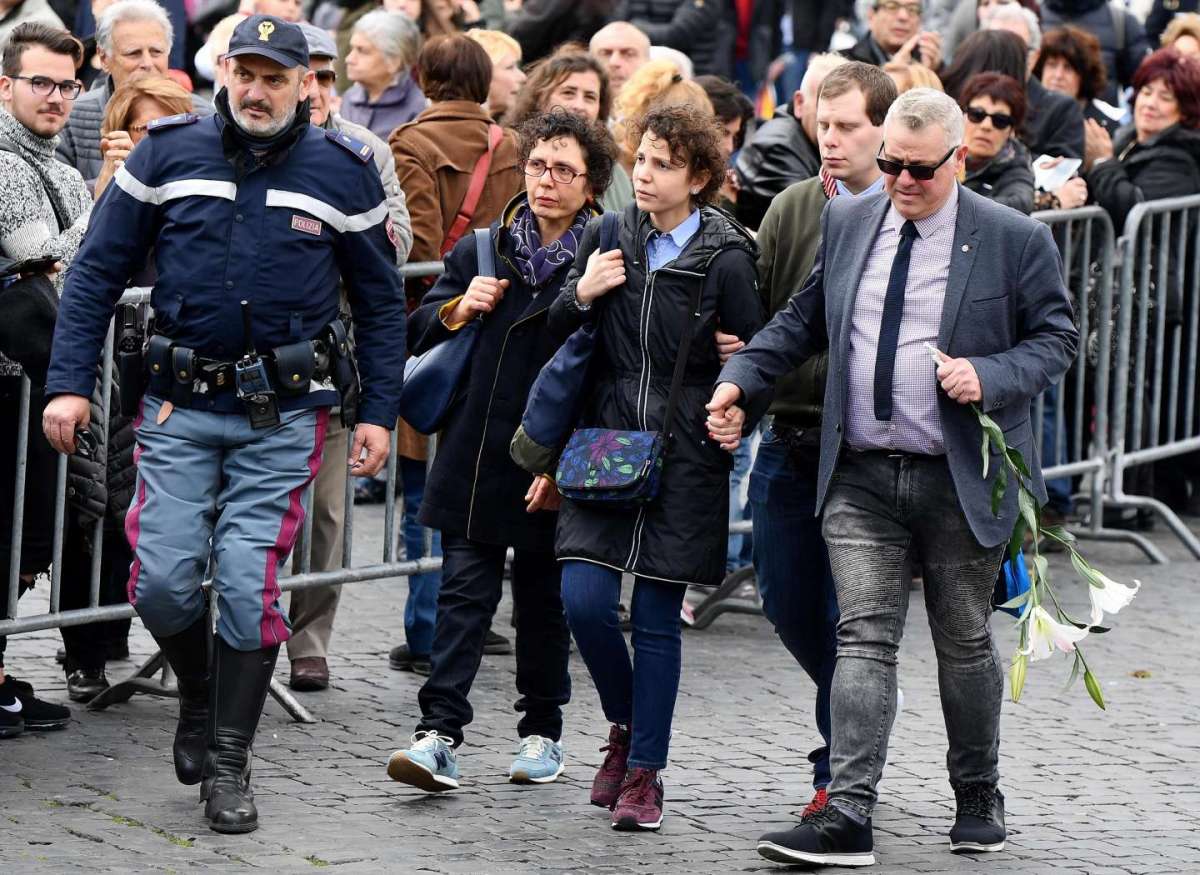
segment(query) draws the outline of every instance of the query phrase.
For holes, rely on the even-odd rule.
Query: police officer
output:
[[[215,117],[177,116],[156,121],[95,207],[93,222],[65,285],[53,346],[43,427],[58,451],[74,452],[76,430],[88,427],[88,401],[109,319],[127,282],[153,249],[158,278],[152,297],[156,325],[146,351],[149,381],[136,421],[138,479],[125,529],[133,551],[128,596],[179,678],[180,714],[173,750],[177,777],[184,784],[200,783],[211,829],[232,834],[257,828],[257,813],[249,784],[250,750],[281,643],[290,636],[277,578],[303,524],[302,495],[320,465],[330,407],[353,408],[356,379],[338,310],[339,273],[349,289],[362,380],[349,463],[354,474],[373,475],[386,460],[403,371],[405,312],[383,188],[368,145],[310,125],[307,99],[313,79],[304,35],[296,25],[257,14],[237,25],[224,59],[228,87],[217,94]],[[209,667],[207,610],[201,587],[210,555],[215,559],[213,590],[221,602]]]

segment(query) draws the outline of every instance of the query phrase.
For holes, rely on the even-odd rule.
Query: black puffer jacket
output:
[[[599,223],[594,221],[585,233],[575,263],[559,297],[550,308],[548,323],[551,332],[564,339],[587,319],[599,319],[599,342],[594,369],[599,376],[588,398],[580,426],[635,430],[661,430],[679,342],[691,319],[690,304],[697,283],[702,284],[700,318],[695,320],[684,382],[671,428],[675,438],[667,445],[659,494],[654,501],[630,512],[565,500],[560,514],[556,551],[559,559],[578,559],[661,580],[715,586],[724,575],[727,548],[728,484],[732,457],[707,438],[705,407],[720,369],[713,333],[718,327],[748,341],[764,323],[762,306],[756,287],[755,247],[746,231],[719,210],[702,208],[700,228],[677,259],[647,274],[646,242],[653,228],[648,215],[631,206],[622,215],[619,237],[627,280],[582,314],[575,305],[575,288],[589,255],[598,245]]]
[[[68,457],[67,501],[70,508],[84,528],[103,517],[107,528],[115,532],[121,529],[134,492],[136,473],[133,457],[135,438],[131,419],[121,416],[119,388],[114,380],[110,398],[111,417],[107,428],[99,427],[104,421],[99,379],[90,399],[91,432],[97,440],[97,452],[93,458],[85,458],[77,453]]]
[[[1010,138],[997,155],[982,165],[966,173],[964,185],[972,191],[998,203],[1028,215],[1034,210],[1034,177],[1029,151],[1021,142]]]
[[[774,117],[761,126],[739,153],[735,168],[740,188],[736,210],[737,221],[756,231],[774,197],[790,185],[816,175],[820,167],[820,157],[817,147],[807,136],[800,121],[793,116],[790,103],[776,111]]]
[[[653,45],[668,46],[684,53],[692,60],[695,75],[709,74],[728,77],[731,71],[733,39],[726,13],[729,0],[623,0],[617,4],[613,20],[630,22],[647,35]]]
[[[541,287],[531,287],[512,262],[514,246],[509,230],[516,208],[526,202],[526,194],[518,195],[491,227],[497,276],[511,283],[497,307],[482,318],[479,337],[466,379],[464,397],[456,404],[440,436],[437,452],[421,505],[420,521],[427,526],[485,543],[552,552],[557,514],[548,512],[526,513],[524,498],[533,478],[510,459],[509,444],[519,425],[533,381],[559,345],[559,339],[546,329],[546,312],[558,294],[571,265],[564,265]],[[410,351],[418,354],[443,341],[455,342],[437,313],[448,302],[463,294],[478,270],[474,233],[466,234],[446,258],[446,272],[423,298],[421,306],[409,316]]]

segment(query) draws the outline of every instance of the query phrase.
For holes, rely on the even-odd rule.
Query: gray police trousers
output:
[[[282,644],[290,636],[287,619],[279,604],[279,575],[304,523],[304,491],[321,466],[329,409],[309,409],[282,413],[279,426],[253,431],[244,415],[175,408],[164,419],[162,399],[147,394],[135,423],[137,482],[134,502],[126,518],[126,534],[134,555],[128,586],[129,597],[150,633],[168,637],[190,626],[206,610],[201,589],[211,553],[215,563],[213,586],[219,609],[217,632],[227,644],[242,651]]]

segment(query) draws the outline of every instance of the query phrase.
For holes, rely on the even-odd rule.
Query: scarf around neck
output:
[[[573,263],[583,231],[594,211],[587,205],[577,213],[572,224],[560,238],[546,245],[542,244],[536,218],[527,202],[518,207],[513,218],[510,230],[515,246],[515,262],[524,279],[534,287],[541,287],[560,269]]]

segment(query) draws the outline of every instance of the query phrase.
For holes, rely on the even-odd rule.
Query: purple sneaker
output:
[[[664,791],[659,771],[639,768],[633,768],[629,772],[621,788],[620,794],[613,811],[612,824],[613,829],[626,831],[647,830],[657,830],[662,825]]]
[[[627,763],[630,747],[630,731],[614,723],[610,729],[608,744],[598,749],[607,754],[594,778],[590,800],[592,805],[612,810],[617,801],[627,770]]]

